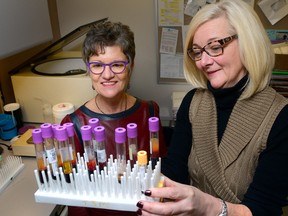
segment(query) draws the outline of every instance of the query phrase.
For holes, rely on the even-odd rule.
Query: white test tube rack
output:
[[[139,179],[138,166],[137,162],[132,169],[131,166],[130,161],[127,161],[126,170],[121,178],[121,183],[118,182],[117,163],[117,159],[113,160],[113,156],[110,156],[107,163],[107,167],[100,171],[98,165],[93,174],[89,176],[86,163],[83,157],[78,154],[77,171],[73,168],[73,173],[70,174],[71,183],[67,183],[65,180],[64,174],[61,167],[59,169],[59,175],[56,173],[56,180],[53,180],[49,168],[48,171],[48,181],[43,170],[42,175],[44,183],[40,182],[39,174],[38,170],[34,170],[38,188],[34,195],[36,202],[65,205],[107,209],[126,211],[137,211],[136,203],[141,199],[152,200],[143,195],[142,191],[151,187],[158,187],[158,185],[161,180],[161,173],[160,169],[161,165],[161,157],[153,170],[151,162],[148,164],[144,179]]]
[[[0,173],[0,193],[4,190],[15,177],[23,170],[24,166],[24,165],[22,162],[22,161],[21,157],[15,156],[8,156],[6,159],[1,162]]]

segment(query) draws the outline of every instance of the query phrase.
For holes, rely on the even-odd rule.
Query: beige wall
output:
[[[39,45],[11,56],[1,59],[0,60],[0,89],[4,98],[4,102],[5,104],[10,103],[15,101],[12,85],[11,80],[9,73],[10,71],[23,63],[36,54],[41,50],[48,46],[51,42],[47,42]],[[49,8],[50,21],[51,23],[53,36],[54,40],[60,38],[60,32],[58,20],[58,15],[56,3],[56,0],[47,0]]]

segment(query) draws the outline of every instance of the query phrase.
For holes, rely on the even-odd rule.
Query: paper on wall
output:
[[[179,26],[183,25],[184,21],[183,13],[184,7],[184,0],[158,0],[158,25],[161,26]]]
[[[216,3],[216,0],[188,0],[185,7],[184,12],[184,14],[188,15],[193,17],[204,5],[209,4]]]
[[[288,14],[288,0],[260,0],[258,3],[259,6],[265,15],[272,25],[273,25],[283,18]]]
[[[177,29],[169,28],[162,28],[161,40],[160,47],[160,53],[175,54],[176,54],[176,50],[178,38],[178,31]]]
[[[160,54],[160,77],[163,78],[169,78],[182,79],[184,78],[183,67],[183,55],[181,54],[172,55],[164,54]]]

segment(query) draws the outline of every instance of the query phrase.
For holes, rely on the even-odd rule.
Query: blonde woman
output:
[[[187,34],[184,57],[185,73],[186,79],[196,88],[187,93],[183,100],[178,113],[172,142],[169,148],[167,158],[163,161],[162,172],[166,176],[165,187],[160,189],[152,188],[145,192],[146,196],[167,198],[165,203],[149,202],[142,200],[137,203],[138,208],[137,215],[186,215],[201,216],[205,215],[218,216],[277,216],[282,214],[282,207],[288,204],[287,200],[288,192],[288,108],[286,99],[269,86],[269,82],[274,64],[274,55],[272,51],[270,42],[262,25],[253,9],[247,4],[239,0],[225,0],[218,3],[208,5],[200,10],[192,19]]]

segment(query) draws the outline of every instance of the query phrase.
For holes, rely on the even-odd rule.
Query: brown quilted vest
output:
[[[191,102],[189,115],[193,130],[192,145],[188,166],[191,179],[191,184],[205,192],[233,203],[238,203],[242,200],[245,193],[253,178],[257,164],[259,155],[266,147],[267,139],[272,126],[277,116],[281,110],[287,103],[287,99],[278,94],[272,88],[268,87],[263,91],[248,99],[237,102],[232,112],[225,131],[219,146],[217,140],[217,116],[214,98],[210,92],[206,90],[197,90]]]

